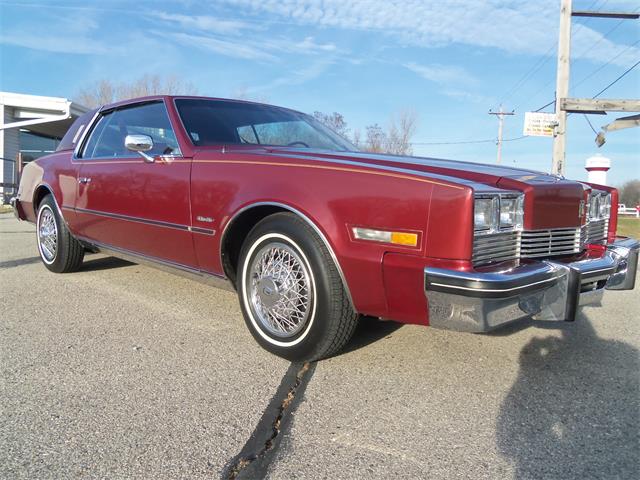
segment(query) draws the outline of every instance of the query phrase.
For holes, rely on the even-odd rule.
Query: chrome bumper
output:
[[[15,216],[18,220],[21,220],[20,212],[20,208],[19,201],[17,198],[18,197],[14,197],[10,199],[10,204],[13,210],[13,212]]]
[[[628,238],[618,240],[609,246],[601,258],[584,260],[568,263],[546,260],[519,266],[507,271],[485,272],[464,272],[428,267],[424,269],[426,293],[429,311],[430,326],[468,332],[487,332],[509,323],[529,317],[535,320],[574,321],[579,305],[599,305],[605,289],[620,290],[634,289],[640,242]]]

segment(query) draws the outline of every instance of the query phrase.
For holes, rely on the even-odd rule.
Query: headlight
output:
[[[484,198],[475,198],[474,221],[475,231],[492,231],[497,230],[499,202],[499,197],[495,196]]]
[[[500,229],[508,228],[521,229],[523,225],[523,196],[507,198],[505,197],[500,198]]]
[[[606,192],[598,190],[593,190],[589,197],[588,220],[597,220],[609,218],[611,209],[611,195]]]
[[[599,210],[600,214],[600,218],[608,218],[610,217],[611,205],[611,195],[608,193],[602,196],[601,195]]]
[[[475,197],[474,212],[474,230],[478,233],[492,233],[501,230],[515,230],[522,229],[523,223],[523,218],[524,196],[520,194],[513,194],[481,194]]]

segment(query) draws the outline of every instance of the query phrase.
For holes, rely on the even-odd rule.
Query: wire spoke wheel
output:
[[[50,263],[54,261],[56,257],[58,246],[58,230],[54,214],[49,206],[44,206],[40,211],[37,230],[38,238],[38,244],[42,257],[44,261]]]
[[[287,244],[280,242],[271,242],[261,248],[253,258],[250,265],[245,287],[249,297],[249,305],[255,317],[268,332],[277,337],[286,338],[294,336],[302,330],[308,321],[314,300],[311,275],[305,263],[297,252]]]

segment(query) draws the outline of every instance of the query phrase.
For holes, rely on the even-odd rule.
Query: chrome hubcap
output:
[[[40,212],[38,220],[38,237],[40,252],[45,261],[51,262],[55,259],[57,250],[57,227],[54,215],[50,207],[45,205]]]
[[[313,300],[310,274],[305,263],[297,252],[288,245],[280,242],[273,242],[260,249],[254,257],[249,268],[245,287],[249,297],[249,305],[254,316],[268,332],[278,337],[290,337],[295,335],[303,329],[309,318]]]

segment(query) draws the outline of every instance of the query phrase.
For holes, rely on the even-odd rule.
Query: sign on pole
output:
[[[554,128],[557,124],[557,118],[555,113],[529,112],[525,112],[523,135],[532,136],[538,136],[553,137],[554,133]]]

